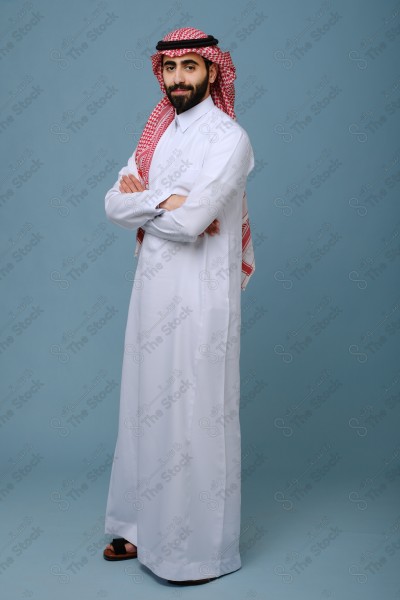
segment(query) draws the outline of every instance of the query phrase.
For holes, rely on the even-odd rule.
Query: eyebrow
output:
[[[193,59],[185,59],[180,62],[185,65],[192,63],[198,65],[199,63]],[[166,60],[164,60],[163,65],[163,66],[170,65],[176,65],[176,61],[174,61],[170,59]]]

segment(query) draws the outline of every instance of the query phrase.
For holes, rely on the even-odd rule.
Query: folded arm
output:
[[[252,149],[246,133],[235,130],[230,130],[217,143],[211,144],[203,165],[196,182],[182,206],[174,210],[166,211],[159,215],[155,215],[142,226],[145,231],[162,238],[177,241],[195,242],[200,234],[221,214],[222,210],[232,202],[242,202],[246,179],[248,174],[254,166],[254,158]]]

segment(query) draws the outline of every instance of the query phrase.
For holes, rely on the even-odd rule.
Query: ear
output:
[[[216,80],[218,73],[218,66],[216,63],[212,63],[210,66],[209,73],[209,79],[210,83],[212,83]]]

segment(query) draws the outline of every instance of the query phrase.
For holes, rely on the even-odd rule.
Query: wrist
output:
[[[172,194],[170,196],[158,204],[157,208],[162,208],[168,210],[170,209],[170,204],[169,199],[171,198]]]

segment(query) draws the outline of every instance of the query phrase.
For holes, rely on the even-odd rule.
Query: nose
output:
[[[173,77],[174,84],[179,84],[184,82],[184,71],[181,67],[177,66],[175,69],[174,74],[174,79]]]

